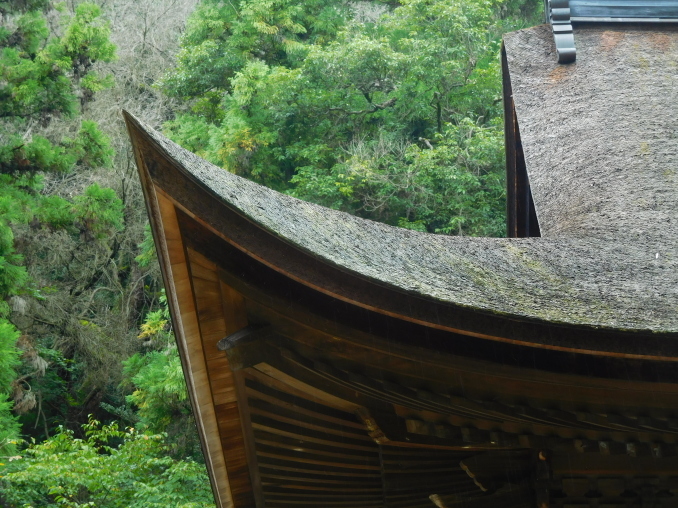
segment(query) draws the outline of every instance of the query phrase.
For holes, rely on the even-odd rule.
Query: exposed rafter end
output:
[[[574,42],[573,28],[571,22],[571,16],[569,0],[546,0],[545,10],[547,21],[551,23],[558,59],[558,63],[573,63],[576,59],[576,50]]]
[[[217,344],[218,349],[225,352],[229,362],[229,365],[232,371],[238,371],[252,366],[263,361],[265,356],[266,349],[262,342],[273,335],[271,327],[267,325],[250,325],[221,339]]]

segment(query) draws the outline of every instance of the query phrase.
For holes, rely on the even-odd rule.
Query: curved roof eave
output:
[[[142,139],[154,147],[171,165],[224,207],[247,219],[249,223],[325,264],[374,284],[425,300],[516,320],[644,333],[675,334],[678,330],[677,260],[673,246],[656,245],[651,237],[644,242],[590,238],[529,238],[521,239],[453,237],[422,233],[381,224],[290,197],[237,176],[209,163],[175,144],[126,112],[126,117],[135,145]],[[305,274],[301,270],[295,276],[303,283]]]

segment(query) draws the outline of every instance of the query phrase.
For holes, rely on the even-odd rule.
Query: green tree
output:
[[[78,238],[97,239],[122,227],[122,212],[119,200],[112,190],[93,185],[85,186],[83,195],[54,196],[44,188],[50,179],[66,177],[76,169],[91,170],[110,165],[113,154],[109,141],[93,121],[81,119],[81,111],[94,97],[94,93],[112,85],[111,77],[95,74],[95,61],[110,61],[115,58],[115,47],[109,42],[109,24],[102,19],[99,7],[90,3],[80,3],[72,14],[52,12],[52,32],[45,13],[50,9],[48,1],[0,2],[0,166],[0,344],[4,354],[0,384],[0,396],[4,399],[10,387],[16,413],[25,412],[42,403],[49,384],[55,393],[59,376],[46,375],[46,366],[50,364],[68,374],[64,357],[59,350],[46,347],[45,342],[55,341],[44,328],[36,335],[26,324],[27,308],[43,306],[56,296],[55,286],[25,269],[38,257],[54,260],[55,243],[45,242],[47,236],[59,236],[58,246],[64,246]],[[5,421],[9,404],[2,400],[0,427],[5,434],[17,427]],[[72,269],[67,262],[53,268],[52,282],[60,277],[55,272]],[[14,325],[23,332],[19,350],[14,345],[19,334]],[[44,321],[50,322],[55,317],[52,312]]]
[[[35,205],[27,207],[33,218],[11,222],[15,249],[31,282],[17,297],[17,304],[11,306],[10,320],[22,331],[19,346],[22,361],[17,370],[14,411],[19,415],[23,435],[40,441],[51,435],[59,424],[79,435],[89,413],[105,423],[117,418],[126,425],[141,425],[133,404],[125,399],[134,389],[131,384],[123,386],[123,361],[136,353],[159,351],[136,338],[145,315],[157,308],[162,285],[159,268],[151,250],[145,263],[136,261],[147,217],[126,130],[119,111],[123,107],[158,125],[167,118],[167,110],[174,102],[150,87],[174,60],[177,36],[196,0],[149,0],[97,2],[103,12],[80,1],[64,3],[48,2],[43,6],[49,32],[44,47],[53,43],[63,49],[50,54],[58,54],[73,91],[73,115],[52,113],[46,126],[38,119],[34,120],[27,140],[40,136],[65,149],[75,163],[63,171],[36,171]],[[84,87],[90,75],[112,86],[89,94]],[[110,61],[111,40],[117,45],[117,59]],[[23,138],[28,128],[18,126],[15,133]],[[90,47],[79,58],[73,55],[82,46]],[[170,435],[170,447],[179,456],[179,448]],[[12,12],[13,20],[33,8]],[[10,199],[10,209],[17,209],[17,199]],[[104,79],[108,75],[116,75],[115,83]],[[79,26],[69,30],[77,16]],[[7,19],[9,30],[13,30],[12,20]]]
[[[21,266],[22,260],[21,256],[17,255],[14,248],[14,235],[7,222],[13,218],[22,219],[24,215],[21,204],[21,200],[16,201],[12,199],[17,192],[19,198],[24,197],[12,187],[0,185],[0,320],[0,457],[10,455],[15,451],[15,447],[19,434],[19,426],[15,416],[11,413],[12,405],[10,398],[16,377],[16,370],[19,365],[19,352],[15,345],[20,333],[8,320],[10,312],[9,298],[21,292],[26,286],[28,277],[25,268]],[[4,175],[0,175],[0,183]]]
[[[349,2],[341,1],[329,3],[322,0],[242,0],[238,1],[204,0],[188,20],[186,31],[182,37],[182,45],[176,69],[165,77],[163,87],[169,94],[187,100],[197,99],[192,109],[211,119],[221,118],[219,104],[223,91],[229,89],[229,81],[252,60],[260,60],[265,63],[290,67],[297,66],[305,50],[304,44],[319,42],[333,38],[339,28],[344,24],[349,8]]]
[[[45,15],[35,10],[3,18],[4,23],[0,28],[0,74],[2,78],[0,85],[0,117],[4,120],[0,126],[4,141],[0,148],[0,173],[16,176],[27,175],[32,176],[39,172],[64,172],[83,162],[84,153],[91,148],[94,154],[90,162],[103,163],[110,159],[110,150],[106,141],[91,122],[83,124],[75,138],[50,139],[33,133],[40,126],[45,127],[56,116],[72,117],[78,112],[77,101],[84,105],[93,98],[93,93],[111,84],[111,77],[100,77],[90,69],[96,59],[110,62],[115,56],[115,48],[108,40],[109,29],[106,23],[101,21],[99,8],[95,4],[82,3],[77,8],[75,15],[69,18],[62,37],[50,37]]]
[[[179,143],[228,170],[305,199],[395,225],[448,234],[502,235],[504,207],[499,49],[501,32],[526,22],[520,19],[537,5],[532,1],[474,0],[401,0],[393,9],[380,2],[371,2],[372,13],[358,12],[366,3],[341,5],[333,10],[330,23],[319,25],[311,14],[318,7],[315,1],[277,2],[245,0],[238,2],[205,2],[191,20],[177,67],[160,84],[168,93],[186,98],[189,106],[164,128]],[[210,71],[206,64],[218,56],[220,73]],[[205,65],[199,67],[194,60],[204,58]],[[253,38],[242,37],[242,33],[259,34]],[[273,43],[262,42],[274,34]]]
[[[9,390],[11,383],[15,377],[15,369],[19,362],[18,357],[18,352],[15,346],[18,335],[17,331],[10,323],[3,319],[0,319],[0,387],[3,387],[0,391],[0,461],[4,460],[15,453],[19,431],[19,427],[15,417],[11,413],[11,405],[8,400]]]
[[[170,318],[165,295],[163,290],[159,303],[159,308],[146,314],[139,338],[144,341],[146,353],[137,353],[124,361],[123,378],[123,386],[132,392],[126,398],[127,403],[133,407],[138,421],[137,426],[153,433],[164,433],[167,437],[168,448],[173,457],[191,457],[199,462],[203,459],[194,419],[192,413],[177,347],[170,325]]]
[[[83,428],[84,438],[76,438],[73,432],[61,427],[56,435],[40,444],[32,444],[13,460],[0,462],[0,504],[9,508],[30,506],[76,508],[95,506],[101,508],[210,508],[214,505],[205,466],[189,460],[175,460],[167,456],[163,435],[141,433],[131,427],[121,431],[116,424],[104,425],[91,419]]]

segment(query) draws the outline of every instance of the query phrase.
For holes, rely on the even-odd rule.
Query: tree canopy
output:
[[[63,34],[51,37],[46,18],[40,9],[45,8],[45,2],[1,4],[3,19],[0,32],[0,199],[0,346],[5,353],[0,358],[3,375],[0,386],[6,395],[10,386],[14,397],[30,405],[34,400],[25,375],[17,377],[18,351],[12,347],[20,334],[8,320],[11,305],[21,307],[23,293],[40,297],[40,290],[23,265],[24,257],[16,252],[15,235],[16,226],[30,224],[33,229],[45,228],[104,235],[121,224],[120,209],[116,207],[116,198],[113,192],[94,185],[72,200],[42,194],[45,174],[64,174],[79,166],[96,167],[110,165],[112,152],[107,139],[92,121],[81,121],[73,123],[71,136],[48,131],[52,120],[58,117],[72,118],[93,96],[95,92],[110,84],[109,78],[98,76],[91,68],[94,60],[111,61],[115,56],[115,48],[108,40],[108,25],[100,17],[101,11],[95,4],[81,3],[72,16],[63,15]],[[2,401],[0,408],[0,433],[7,434],[16,428],[7,412],[7,404]],[[16,440],[6,435],[0,442],[0,450]]]
[[[180,144],[228,170],[303,199],[395,225],[438,233],[476,235],[503,235],[504,184],[502,150],[499,37],[506,28],[519,25],[534,4],[493,0],[403,0],[394,4],[371,2],[265,1],[203,2],[189,21],[176,67],[160,83],[164,91],[185,101],[187,106],[165,129]]]
[[[78,508],[95,506],[99,508],[209,508],[214,506],[212,495],[206,486],[209,482],[204,466],[190,461],[178,461],[168,456],[164,435],[143,433],[131,428],[122,431],[117,424],[104,425],[91,419],[83,428],[85,438],[76,438],[74,432],[60,427],[55,436],[40,444],[31,445],[25,452],[26,457],[9,463],[0,478],[5,503],[10,506],[28,506]]]

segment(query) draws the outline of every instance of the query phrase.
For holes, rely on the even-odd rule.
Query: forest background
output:
[[[136,171],[120,112],[124,107],[183,146],[227,170],[294,196],[396,226],[442,234],[500,236],[504,234],[505,187],[499,50],[502,33],[540,22],[540,0],[98,0],[92,1],[0,0],[0,507],[209,507],[214,505],[189,404]]]

